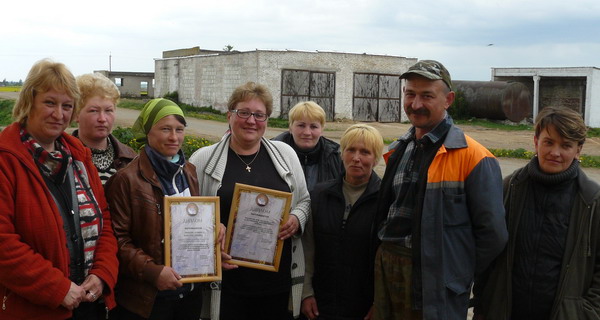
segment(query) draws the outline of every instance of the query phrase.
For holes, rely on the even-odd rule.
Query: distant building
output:
[[[136,98],[143,97],[154,98],[154,73],[150,72],[125,72],[101,70],[98,70],[94,73],[100,73],[113,81],[118,88],[122,97],[134,97]]]
[[[274,96],[273,116],[287,117],[288,110],[298,102],[309,100],[315,101],[325,109],[328,121],[336,119],[350,119],[362,121],[398,122],[402,120],[401,95],[401,82],[399,76],[418,59],[395,56],[330,52],[281,51],[259,50],[245,52],[204,50],[196,47],[163,52],[163,58],[155,59],[155,95],[160,96],[177,91],[181,102],[197,106],[209,106],[222,111],[227,110],[227,100],[236,87],[248,81],[253,81],[266,85]]]
[[[596,128],[600,126],[600,69],[595,67],[564,67],[560,68],[492,68],[492,81],[514,81],[519,82],[527,86],[532,94],[532,114],[534,119],[540,110],[547,106],[562,106],[571,108],[581,113],[587,126]]]

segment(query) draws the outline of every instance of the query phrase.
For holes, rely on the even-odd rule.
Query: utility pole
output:
[[[111,68],[112,60],[112,56],[110,51],[109,53],[109,72],[113,71],[112,70]]]

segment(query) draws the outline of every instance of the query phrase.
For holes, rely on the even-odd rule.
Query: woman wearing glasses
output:
[[[292,203],[289,217],[282,227],[278,237],[285,241],[278,272],[273,272],[234,266],[224,263],[224,269],[233,269],[223,273],[223,280],[220,285],[211,284],[212,292],[210,300],[210,319],[290,319],[299,315],[304,271],[304,256],[300,237],[309,214],[310,201],[301,165],[293,149],[283,142],[267,140],[263,137],[272,108],[272,96],[264,85],[248,82],[234,90],[228,102],[228,120],[231,130],[219,143],[198,150],[190,158],[190,162],[196,166],[201,193],[205,196],[220,196],[221,220],[225,225],[228,221],[235,183],[240,183],[293,193]],[[289,311],[290,299],[293,310]]]

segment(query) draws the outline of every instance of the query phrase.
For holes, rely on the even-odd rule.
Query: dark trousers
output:
[[[266,320],[292,320],[293,316],[288,310],[288,306],[290,291],[273,295],[255,297],[241,296],[221,291],[221,295],[220,316],[220,320],[253,320],[257,319]]]
[[[103,302],[97,301],[93,302],[85,302],[80,304],[77,308],[73,310],[73,312],[71,320],[97,320],[106,319],[107,315],[107,311]]]
[[[187,295],[180,299],[166,299],[161,297],[157,297],[154,302],[151,314],[149,318],[145,318],[128,310],[121,306],[117,306],[113,312],[111,312],[110,319],[129,320],[141,320],[145,319],[156,320],[196,320],[200,319],[201,308],[202,304],[202,291],[200,287],[196,285],[196,289],[192,291]]]

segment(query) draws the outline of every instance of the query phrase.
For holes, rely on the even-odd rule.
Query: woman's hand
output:
[[[284,240],[292,236],[298,232],[300,223],[299,224],[299,219],[294,215],[289,215],[288,220],[284,223],[278,236],[280,240]]]
[[[222,269],[227,270],[235,269],[239,267],[238,266],[224,262],[232,259],[232,257],[226,253],[225,252],[225,243],[224,239],[226,232],[226,228],[223,223],[220,223],[219,228],[218,240],[221,245],[221,261],[222,259],[221,265]]]
[[[86,278],[84,282],[82,283],[81,287],[85,290],[86,294],[83,302],[91,302],[95,301],[102,296],[104,284],[100,278],[93,274],[89,274]]]
[[[86,295],[86,291],[81,287],[72,282],[71,283],[69,290],[67,294],[64,298],[61,304],[63,306],[69,310],[72,310],[78,307],[80,303],[84,300]]]
[[[315,297],[313,296],[309,296],[302,301],[301,308],[301,312],[310,320],[316,319],[317,318],[319,314]]]
[[[167,290],[175,290],[183,285],[179,280],[181,277],[175,270],[168,266],[164,266],[159,275],[157,281],[156,286],[160,291]]]

